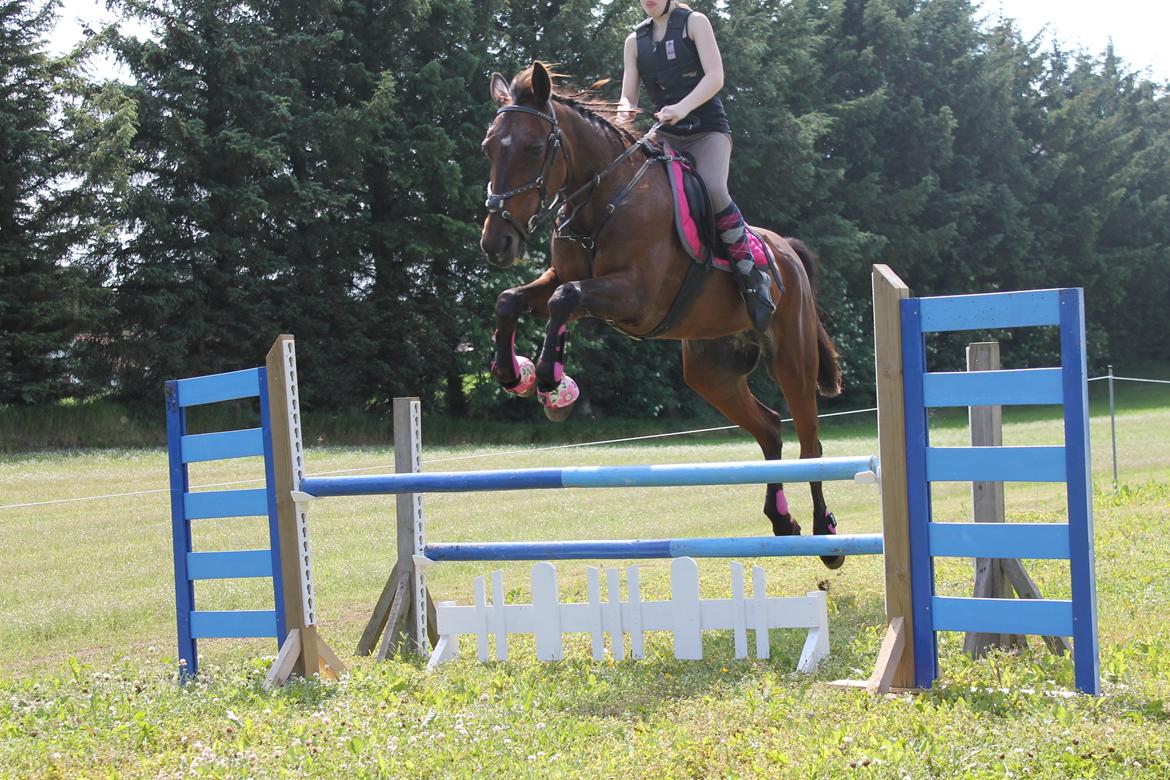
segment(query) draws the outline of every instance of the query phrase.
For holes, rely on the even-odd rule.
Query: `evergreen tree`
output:
[[[289,274],[289,258],[283,253],[285,232],[284,198],[292,185],[284,151],[291,118],[280,71],[273,71],[275,41],[270,28],[247,5],[231,0],[162,0],[156,3],[127,2],[125,8],[155,28],[156,38],[116,37],[112,45],[135,78],[129,92],[138,105],[138,126],[132,149],[138,174],[119,205],[127,240],[113,251],[117,315],[109,337],[123,395],[156,398],[163,380],[254,364],[283,324],[275,289]]]
[[[0,3],[0,403],[40,403],[71,395],[84,396],[94,388],[83,383],[79,355],[87,340],[91,340],[104,313],[105,297],[101,288],[102,276],[86,265],[84,249],[102,240],[104,230],[98,199],[116,168],[133,114],[116,89],[102,89],[86,83],[79,67],[87,53],[85,46],[68,56],[54,59],[45,52],[44,37],[55,21],[56,1],[37,4],[20,0]]]
[[[133,74],[129,102],[111,85],[72,84],[78,97],[51,109],[51,76],[0,109],[1,120],[31,130],[2,137],[25,194],[3,204],[24,229],[0,234],[4,283],[27,285],[0,305],[6,335],[0,367],[32,366],[31,378],[7,383],[29,398],[53,397],[74,362],[73,333],[94,333],[90,376],[115,375],[124,396],[155,398],[162,379],[251,365],[280,330],[298,334],[308,404],[381,410],[397,395],[420,395],[429,410],[539,417],[534,403],[508,403],[486,374],[496,294],[539,273],[548,258],[547,236],[532,243],[530,261],[506,272],[487,270],[477,246],[487,165],[477,149],[494,113],[485,85],[494,69],[511,76],[536,58],[554,62],[583,86],[608,78],[598,95],[618,99],[623,39],[644,16],[629,0],[478,1],[295,0],[274,5],[240,0],[121,0],[123,8],[155,29],[146,41],[114,35],[111,44]],[[869,264],[888,261],[923,294],[1077,284],[1087,286],[1093,350],[1147,351],[1145,331],[1168,323],[1166,263],[1169,155],[1166,90],[1129,71],[1111,51],[1100,58],[1042,50],[1006,20],[981,21],[974,0],[745,0],[725,5],[695,0],[715,25],[728,78],[723,92],[735,134],[730,188],[751,222],[803,238],[823,256],[820,302],[845,358],[850,407],[872,391]],[[598,322],[584,321],[574,325],[569,360],[596,414],[695,415],[707,408],[684,387],[675,342],[637,343]],[[27,196],[63,147],[51,123],[58,115],[85,153],[70,164],[89,185],[45,210]],[[4,42],[16,63],[39,63],[29,26],[6,22]],[[105,319],[83,295],[105,274],[117,314]],[[116,151],[134,126],[129,186],[117,187]],[[532,355],[544,325],[532,320],[521,327],[519,348]],[[1021,340],[1013,348],[1029,353],[1051,347]],[[4,84],[34,84],[7,71]]]

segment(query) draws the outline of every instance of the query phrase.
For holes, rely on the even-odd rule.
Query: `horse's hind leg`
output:
[[[683,345],[684,378],[687,384],[731,421],[745,430],[756,439],[766,460],[777,460],[781,458],[780,415],[759,401],[749,390],[747,378],[758,362],[760,351],[758,342],[744,340],[741,336],[713,340],[684,340]],[[788,514],[781,483],[768,484],[764,512],[771,522],[774,534],[778,536],[799,535],[801,528]]]
[[[815,340],[806,348],[789,343],[785,348],[777,347],[773,353],[769,371],[780,386],[793,418],[793,424],[799,440],[801,459],[821,457],[823,451],[819,436],[819,426],[816,396],[817,390],[818,357]],[[836,534],[836,519],[828,509],[824,498],[822,482],[810,482],[810,489],[813,502],[813,533],[819,535]],[[844,562],[844,556],[820,556],[823,563],[831,569],[839,568]],[[777,337],[774,343],[782,344],[783,340]]]

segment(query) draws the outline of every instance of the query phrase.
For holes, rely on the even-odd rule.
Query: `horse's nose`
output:
[[[481,247],[490,262],[497,262],[503,260],[509,259],[513,251],[513,238],[510,234],[504,233],[505,234],[489,237],[485,236],[481,241]]]

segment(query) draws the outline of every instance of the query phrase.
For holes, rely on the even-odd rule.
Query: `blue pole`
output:
[[[862,535],[724,538],[720,539],[626,540],[463,543],[428,544],[424,548],[425,557],[435,561],[514,561],[662,559],[683,557],[704,558],[831,556],[842,555],[874,555],[883,553],[883,540],[880,534]]]
[[[766,461],[638,466],[577,467],[482,471],[419,473],[330,477],[306,477],[299,486],[303,492],[319,497],[441,492],[478,492],[532,489],[694,486],[850,480],[860,473],[876,471],[877,459],[871,456],[778,461]]]

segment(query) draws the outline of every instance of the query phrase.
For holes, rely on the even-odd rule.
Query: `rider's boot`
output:
[[[772,284],[766,258],[754,256],[745,222],[737,206],[732,202],[725,210],[716,215],[716,228],[734,268],[736,281],[745,302],[753,328],[758,333],[765,333],[775,308],[771,295]]]
[[[775,306],[771,298],[772,280],[766,268],[754,264],[750,261],[740,261],[735,264],[735,279],[746,305],[753,329],[761,334],[767,331]]]

